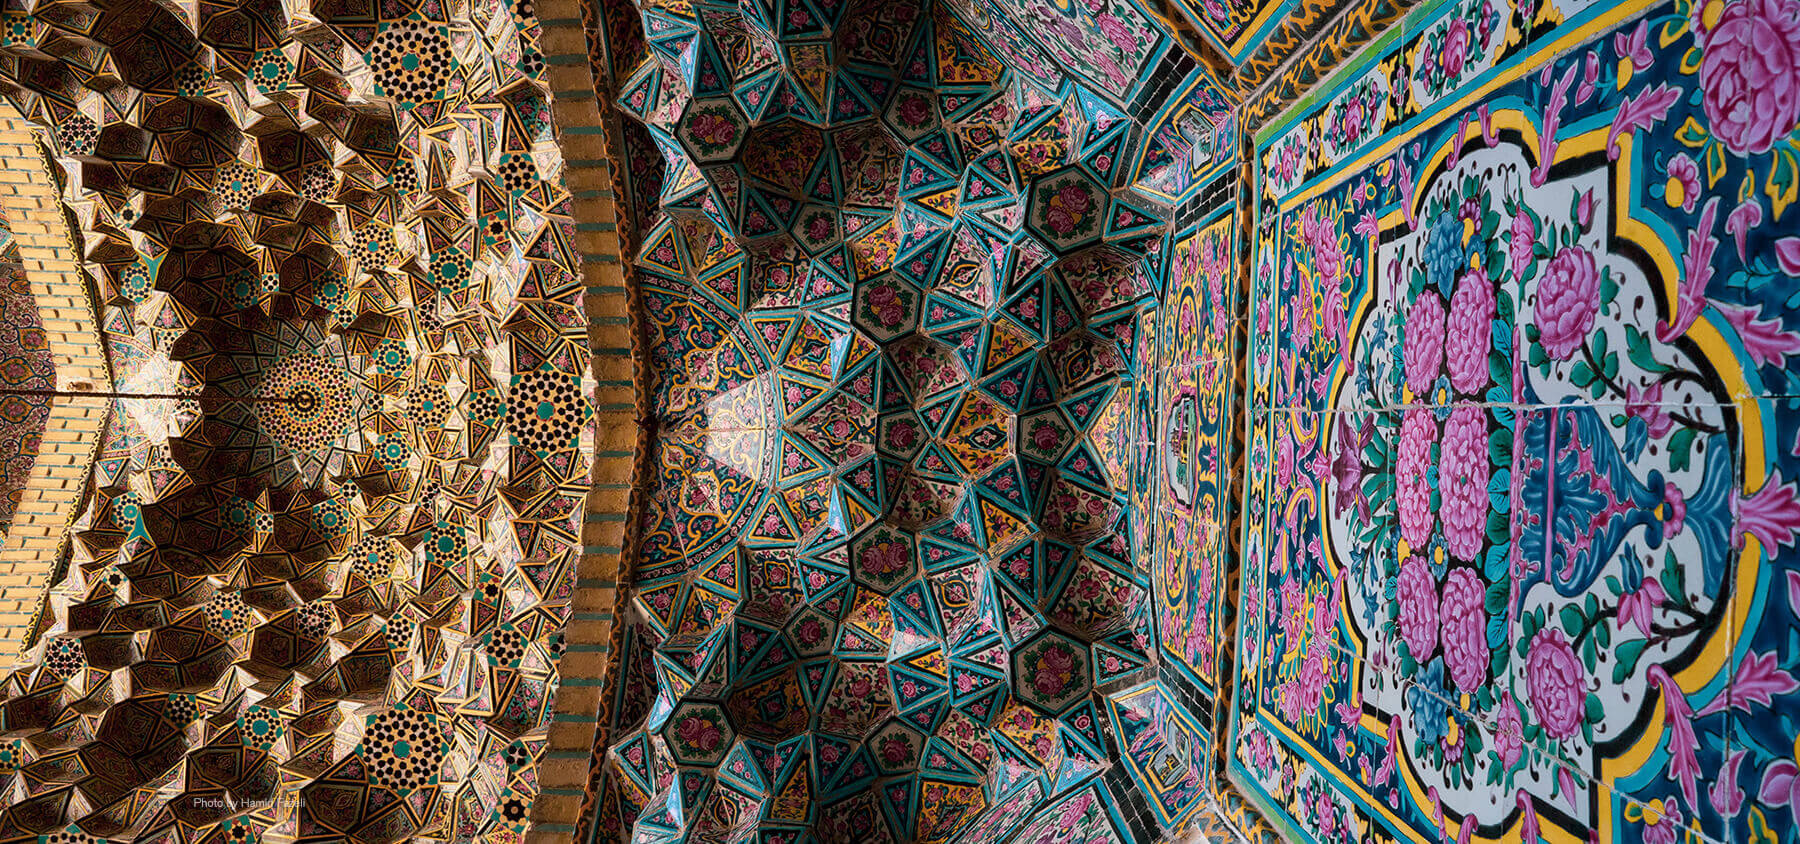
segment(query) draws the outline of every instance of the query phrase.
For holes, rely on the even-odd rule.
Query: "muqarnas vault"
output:
[[[633,255],[645,326],[655,432],[596,819],[601,834],[648,840],[1150,840],[1187,822],[1205,796],[1218,626],[1206,599],[1224,573],[1217,484],[1229,365],[1236,98],[1171,40],[1163,23],[1130,4],[1005,9],[979,3],[606,5],[607,58],[623,127],[624,188],[640,229]],[[1183,476],[1179,516],[1162,514],[1152,479],[1159,403],[1176,403],[1179,432],[1207,440],[1171,458]],[[1183,631],[1173,650],[1197,679],[1179,699],[1158,678],[1157,607]],[[1195,561],[1172,594],[1153,601],[1152,548],[1162,544]]]
[[[527,830],[563,647],[591,449],[583,288],[538,39],[541,30],[529,3],[38,3],[0,9],[0,92],[41,134],[50,163],[30,178],[63,203],[52,217],[81,306],[46,314],[62,348],[83,344],[102,361],[80,384],[59,368],[42,386],[128,399],[57,398],[53,413],[92,407],[86,452],[63,485],[81,491],[57,522],[31,648],[0,683],[0,838],[7,841],[520,840]],[[6,212],[22,238],[19,190],[9,183]],[[16,520],[6,545],[10,571],[25,540]],[[34,283],[55,267],[30,260],[19,272]],[[9,159],[8,182],[28,175]]]

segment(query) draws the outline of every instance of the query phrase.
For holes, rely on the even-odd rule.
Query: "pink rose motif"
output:
[[[1736,154],[1753,155],[1768,151],[1800,123],[1800,0],[1738,0],[1726,3],[1714,27],[1695,27],[1703,52],[1700,67],[1703,104],[1711,132]],[[1697,12],[1708,4],[1695,4]]]
[[[1276,461],[1275,471],[1277,490],[1284,491],[1292,485],[1296,460],[1294,441],[1288,432],[1284,431],[1277,442],[1276,451]]]
[[[1556,360],[1567,360],[1585,340],[1594,323],[1600,304],[1600,277],[1593,256],[1581,246],[1568,246],[1560,250],[1552,259],[1539,286],[1534,311],[1535,321],[1540,333],[1540,342],[1549,356]]]
[[[1074,676],[1074,656],[1065,646],[1053,645],[1044,649],[1041,653],[1033,679],[1033,688],[1041,697],[1054,698],[1060,695]]]
[[[883,761],[890,767],[895,767],[904,763],[911,756],[909,744],[901,736],[890,735],[884,739],[881,750]]]
[[[1457,688],[1466,693],[1474,693],[1487,681],[1490,654],[1486,642],[1485,590],[1472,569],[1458,568],[1447,573],[1443,586],[1440,608],[1443,625],[1441,635],[1448,671]]]
[[[1529,266],[1533,256],[1533,247],[1536,236],[1535,224],[1530,213],[1522,206],[1515,214],[1511,224],[1508,248],[1509,267],[1515,278],[1522,278],[1524,270]]]
[[[893,449],[903,451],[908,448],[917,440],[918,432],[913,425],[906,423],[899,423],[889,428],[887,437],[888,445]]]
[[[1437,649],[1439,634],[1439,604],[1437,590],[1428,564],[1422,555],[1411,553],[1401,565],[1397,581],[1396,596],[1399,606],[1399,627],[1403,639],[1407,644],[1414,660],[1421,662],[1428,661]]]
[[[714,111],[705,111],[696,115],[691,125],[691,130],[695,138],[702,143],[712,148],[729,144],[737,128],[728,120]]]
[[[1488,359],[1496,301],[1491,283],[1481,271],[1472,270],[1464,274],[1452,295],[1445,339],[1446,365],[1452,386],[1464,394],[1477,394],[1488,382]]]
[[[1325,646],[1322,644],[1310,647],[1294,679],[1282,688],[1279,705],[1285,717],[1294,722],[1317,711],[1321,705],[1326,678],[1326,667],[1324,661]]]
[[[1094,22],[1102,34],[1120,50],[1129,53],[1134,52],[1138,46],[1137,40],[1133,37],[1126,25],[1116,17],[1105,11],[1095,16]]]
[[[1402,353],[1407,384],[1415,395],[1422,396],[1428,394],[1441,369],[1444,358],[1445,314],[1441,297],[1436,293],[1428,290],[1421,293],[1413,303],[1405,322]]]
[[[1531,642],[1527,658],[1527,688],[1533,712],[1546,733],[1556,739],[1570,738],[1579,731],[1585,718],[1586,684],[1585,671],[1561,630],[1551,627],[1539,631]]]
[[[1320,219],[1309,213],[1303,220],[1304,235],[1314,253],[1315,264],[1319,275],[1319,284],[1329,293],[1339,285],[1345,255],[1339,244],[1338,230],[1331,221]]]
[[[847,696],[853,699],[866,698],[873,689],[873,681],[867,674],[859,674],[850,681],[846,687]]]
[[[1046,204],[1045,223],[1053,232],[1062,237],[1068,237],[1085,224],[1092,204],[1092,198],[1089,192],[1079,184],[1066,184],[1054,192]]]
[[[1035,425],[1031,433],[1032,444],[1039,452],[1048,452],[1058,447],[1062,438],[1060,431],[1052,424],[1045,422]]]
[[[1458,406],[1446,421],[1440,458],[1440,485],[1441,511],[1446,548],[1456,558],[1473,561],[1479,552],[1485,532],[1488,512],[1488,483],[1490,472],[1487,449],[1487,429],[1484,411],[1477,406]]]
[[[890,541],[876,544],[864,551],[862,562],[865,571],[879,578],[884,578],[905,568],[908,561],[907,549],[902,543]]]
[[[899,324],[903,319],[904,311],[896,290],[893,286],[884,284],[873,288],[869,293],[868,303],[882,327],[891,329]]]
[[[688,715],[677,727],[678,737],[686,744],[703,752],[710,753],[718,747],[721,741],[722,735],[718,727],[710,721],[697,715]]]
[[[902,123],[909,126],[917,126],[925,123],[929,116],[929,106],[923,95],[903,96],[899,103],[898,115]]]
[[[1438,434],[1433,412],[1425,408],[1414,408],[1406,412],[1402,423],[1396,463],[1396,501],[1403,539],[1412,547],[1423,547],[1429,540],[1435,524],[1436,514],[1431,505],[1431,490],[1426,473],[1431,463],[1431,447]]]
[[[1465,58],[1470,42],[1470,35],[1466,22],[1458,17],[1450,25],[1445,34],[1443,46],[1443,64],[1446,75],[1453,78],[1460,76],[1464,66]]]

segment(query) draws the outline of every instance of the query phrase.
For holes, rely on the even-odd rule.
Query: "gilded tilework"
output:
[[[0,680],[0,841],[521,841],[552,760],[545,758],[571,606],[594,440],[583,259],[545,67],[548,36],[530,3],[183,3],[127,2],[16,4],[0,12],[0,95],[46,135],[55,173],[5,174],[9,221],[20,241],[70,225],[68,253],[22,246],[56,359],[58,388],[129,395],[57,400],[38,466],[78,470],[36,499],[38,535],[9,534],[7,548],[50,560],[66,548],[60,581],[36,588],[42,636]],[[22,202],[60,225],[11,218]]]

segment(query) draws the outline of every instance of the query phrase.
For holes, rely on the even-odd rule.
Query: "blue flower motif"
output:
[[[1412,730],[1420,740],[1429,743],[1441,742],[1447,733],[1448,704],[1438,694],[1443,684],[1444,665],[1441,657],[1432,660],[1405,691],[1407,709],[1412,713]]]
[[[1447,212],[1438,217],[1429,230],[1423,256],[1429,283],[1436,286],[1446,297],[1452,294],[1457,272],[1464,265],[1466,257],[1462,241],[1463,225],[1453,213]]]

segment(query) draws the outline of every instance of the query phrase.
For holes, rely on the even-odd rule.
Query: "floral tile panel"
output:
[[[1788,359],[1800,350],[1792,293],[1800,262],[1792,203],[1800,104],[1787,96],[1800,43],[1800,6],[1762,0],[1541,5],[1531,18],[1478,3],[1432,2],[1339,75],[1320,96],[1263,129],[1257,140],[1261,217],[1252,242],[1249,467],[1239,649],[1263,669],[1238,672],[1239,711],[1230,742],[1241,750],[1228,772],[1305,840],[1340,839],[1347,816],[1357,833],[1401,840],[1781,841],[1795,830],[1795,619],[1789,573],[1800,536],[1800,486]],[[1322,695],[1291,696],[1307,673],[1269,674],[1268,665],[1307,665],[1314,645],[1286,615],[1300,572],[1343,585],[1340,611],[1352,686],[1328,670]],[[1333,693],[1362,700],[1363,720],[1402,736],[1377,758],[1405,787],[1372,793],[1362,757],[1323,749],[1301,727],[1329,721]],[[1361,816],[1308,808],[1279,772],[1285,752],[1360,808]],[[1323,488],[1317,526],[1292,514],[1307,508]]]

